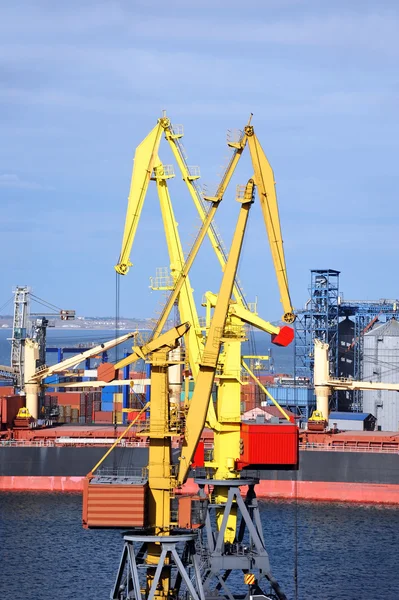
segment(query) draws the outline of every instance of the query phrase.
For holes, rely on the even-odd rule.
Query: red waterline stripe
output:
[[[68,492],[73,491],[82,492],[83,490],[84,477],[43,476],[0,476],[0,491],[61,491]]]
[[[317,482],[297,481],[297,498],[301,500],[351,502],[378,504],[399,504],[399,484],[374,484],[334,482]],[[83,492],[84,477],[38,476],[0,476],[0,491],[38,491]],[[295,481],[281,481],[263,480],[255,487],[258,498],[270,498],[291,499],[295,498]],[[193,494],[197,493],[198,488],[193,479],[189,479],[181,490],[176,493]]]
[[[254,487],[258,498],[268,498],[293,499],[296,497],[301,500],[324,501],[352,502],[374,504],[399,504],[399,484],[379,484],[336,482],[320,482],[298,481],[295,488],[295,481],[261,480],[259,484]],[[198,488],[193,479],[189,479],[182,490],[183,493],[193,494],[197,493]],[[246,488],[241,488],[245,492]]]

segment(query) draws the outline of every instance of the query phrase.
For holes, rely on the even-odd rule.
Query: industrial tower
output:
[[[313,379],[314,353],[314,342],[315,338],[329,344],[329,359],[333,375],[338,375],[338,340],[339,306],[340,302],[339,293],[339,271],[328,269],[316,269],[311,271],[311,280],[309,289],[310,297],[304,309],[297,311],[297,319],[295,323],[295,339],[294,358],[295,362],[294,371],[296,381],[300,378],[309,378],[312,385]]]
[[[356,300],[344,300],[339,290],[339,271],[331,269],[311,269],[310,296],[303,310],[296,310],[297,318],[295,323],[294,370],[297,395],[300,382],[309,379],[309,385],[313,388],[314,348],[314,340],[316,339],[329,344],[329,353],[330,375],[334,377],[349,376],[358,381],[363,381],[363,358],[364,336],[377,321],[386,321],[399,315],[399,300],[383,299],[374,301]],[[337,391],[332,398],[332,409],[349,409],[356,412],[362,412],[363,390],[346,392],[345,406],[339,407],[337,402],[341,403]],[[349,319],[353,324],[353,335],[348,335],[348,331],[344,331],[344,319]]]

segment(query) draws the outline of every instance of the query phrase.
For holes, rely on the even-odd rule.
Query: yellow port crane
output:
[[[185,346],[192,375],[196,382],[205,341],[200,324],[188,275],[188,271],[197,253],[204,235],[207,234],[220,265],[224,270],[227,257],[214,227],[213,218],[248,141],[254,173],[252,181],[254,187],[256,182],[284,310],[284,321],[292,323],[294,319],[289,293],[273,173],[252,127],[249,123],[236,139],[227,142],[234,151],[215,194],[205,199],[213,204],[207,212],[195,183],[199,176],[199,169],[189,167],[179,141],[183,134],[182,126],[173,127],[165,114],[136,149],[123,237],[121,253],[115,269],[120,274],[126,274],[131,266],[130,255],[150,180],[155,180],[159,198],[170,261],[171,282],[158,280],[156,287],[163,289],[174,289],[153,335],[159,335],[177,298],[181,321],[187,321],[192,324],[185,337]],[[227,327],[224,338],[223,352],[220,356],[216,407],[210,402],[207,411],[207,424],[214,432],[214,450],[212,460],[205,463],[219,480],[240,477],[236,467],[240,449],[241,344],[245,339],[244,324],[252,325],[272,335],[272,340],[279,345],[288,345],[294,336],[291,328],[274,326],[249,310],[238,284],[234,282],[232,292],[234,301],[229,302]],[[158,155],[162,129],[170,146],[203,225],[186,265],[167,183],[174,175],[173,166],[162,164]],[[206,298],[208,328],[211,310],[216,304],[217,296],[207,291]],[[233,541],[235,534],[235,521],[232,515],[226,535]],[[215,490],[215,495],[222,504],[226,499],[227,490],[222,487]],[[262,385],[244,362],[243,367],[257,384]],[[114,375],[111,369],[106,375],[103,369],[100,377],[109,381]],[[114,367],[119,368],[132,362],[133,357],[128,357]],[[280,409],[283,417],[287,418],[285,411],[272,399]],[[238,195],[243,197],[245,188],[241,187]]]
[[[289,295],[272,171],[249,123],[240,139],[216,195],[206,199],[211,202],[210,210],[202,214],[202,226],[187,260],[183,262],[183,255],[166,183],[172,172],[159,161],[158,152],[161,126],[180,157],[184,180],[195,196],[193,182],[197,176],[187,168],[177,141],[179,137],[164,114],[158,125],[136,150],[122,250],[116,269],[118,273],[125,274],[131,265],[129,257],[149,182],[153,177],[157,184],[167,237],[173,281],[173,288],[150,340],[145,347],[133,349],[133,354],[114,365],[104,365],[99,368],[98,377],[108,382],[115,379],[117,369],[149,356],[152,365],[150,426],[150,456],[148,468],[148,479],[153,508],[150,512],[150,528],[158,537],[153,539],[147,534],[140,540],[147,544],[147,584],[146,597],[171,596],[177,591],[171,588],[169,561],[175,559],[182,579],[184,575],[178,564],[178,558],[172,547],[177,543],[170,534],[171,519],[170,514],[173,487],[185,483],[206,419],[215,432],[215,458],[210,466],[221,479],[238,477],[235,465],[240,453],[240,415],[239,394],[241,383],[237,373],[241,367],[241,352],[232,351],[232,336],[242,342],[242,334],[230,336],[238,326],[242,333],[244,323],[252,324],[272,334],[276,342],[285,345],[292,339],[292,329],[274,327],[248,310],[235,279],[249,212],[257,185],[283,303],[285,322],[293,323],[294,317]],[[173,338],[173,345],[158,348],[166,321],[177,299],[181,316],[186,315],[195,323],[195,327],[186,327],[184,331],[190,366],[196,374],[194,392],[189,404],[183,429],[181,453],[177,477],[167,475],[164,468],[158,473],[161,464],[170,465],[166,439],[170,434],[170,403],[168,398],[167,367],[170,362],[169,352],[177,343],[177,337]],[[249,138],[254,138],[249,144],[253,161],[259,161],[254,167],[255,173],[238,195],[237,200],[242,204],[228,259],[221,250],[213,229],[213,219],[235,167]],[[205,235],[213,239],[213,246],[223,268],[223,281],[218,295],[206,293],[208,333],[205,343],[202,336],[188,275]],[[231,489],[220,480],[214,493],[220,502],[230,506],[228,515],[220,508],[217,518],[225,543],[233,542],[236,534],[235,518],[237,507],[232,506]],[[232,402],[234,409],[227,417],[222,416],[229,410],[227,394],[220,393],[223,383],[229,379],[233,381],[239,397]],[[262,574],[273,582],[261,535],[256,529],[250,534],[258,537],[263,563]],[[211,398],[213,384],[219,368],[219,390],[216,414]],[[136,579],[127,537],[121,565],[126,565],[129,557],[132,570],[132,580]],[[196,574],[197,594],[186,580],[192,598],[202,597],[200,580]],[[117,579],[113,598],[119,597],[121,579]],[[151,453],[152,438],[155,442],[153,449],[162,453],[154,460],[155,453]],[[154,428],[151,424],[151,420],[165,423]],[[232,363],[238,370],[233,377],[230,372]],[[266,192],[266,182],[271,182],[273,190]],[[230,533],[226,528],[227,521],[231,521]],[[226,347],[221,361],[221,345]],[[137,581],[133,581],[133,586],[137,592]],[[251,376],[257,379],[244,364]]]

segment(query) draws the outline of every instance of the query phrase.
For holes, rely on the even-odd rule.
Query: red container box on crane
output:
[[[290,467],[295,470],[298,466],[299,448],[299,432],[297,426],[288,422],[281,424],[256,424],[242,423],[241,427],[240,458],[236,465],[240,469],[250,466],[266,468]]]

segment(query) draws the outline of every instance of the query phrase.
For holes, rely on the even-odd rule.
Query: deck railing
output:
[[[60,447],[71,446],[76,447],[99,446],[111,446],[116,440],[112,438],[106,439],[98,439],[94,438],[92,439],[70,438],[71,439],[61,441],[57,439],[51,440],[0,440],[0,449],[3,447]],[[148,441],[138,441],[122,440],[118,446],[121,447],[135,447],[139,448],[148,446]]]
[[[399,444],[392,444],[392,446],[363,446],[336,445],[334,446],[326,444],[309,443],[299,444],[299,451],[316,451],[337,452],[378,453],[399,454]]]

